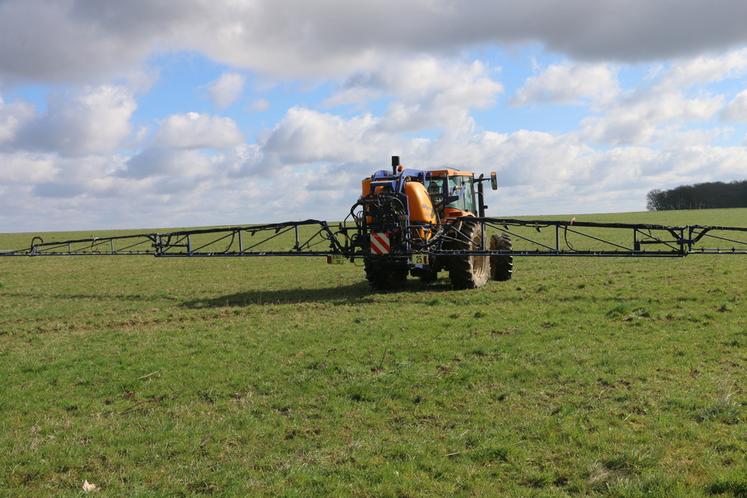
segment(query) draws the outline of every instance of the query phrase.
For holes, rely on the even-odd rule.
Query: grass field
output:
[[[645,496],[747,496],[747,256],[692,256],[679,260],[517,258],[513,280],[472,291],[452,291],[445,278],[426,288],[414,279],[404,292],[371,294],[357,265],[328,266],[320,259],[235,259],[165,260],[148,257],[0,258],[0,494],[9,496],[78,495],[84,479],[96,484],[106,496],[202,494],[316,496],[555,496],[578,495]],[[578,219],[679,224],[710,223],[747,226],[747,209],[587,216]],[[0,249],[27,246],[29,235],[0,235]]]

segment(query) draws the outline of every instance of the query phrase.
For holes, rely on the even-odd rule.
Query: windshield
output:
[[[476,212],[474,195],[472,186],[473,182],[472,177],[466,176],[448,176],[448,183],[449,197],[458,196],[458,199],[448,204],[447,207],[449,207],[471,212]],[[445,177],[431,177],[426,181],[428,192],[435,206],[443,201],[443,186]]]

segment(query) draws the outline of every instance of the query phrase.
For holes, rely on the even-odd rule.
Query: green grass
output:
[[[238,259],[162,260],[148,257],[0,258],[0,495],[78,495],[84,478],[98,485],[104,495],[309,495],[398,496],[449,495],[570,496],[579,494],[621,496],[747,496],[747,256],[692,256],[680,260],[518,258],[513,280],[473,291],[451,291],[445,278],[426,288],[413,280],[404,293],[369,293],[358,265],[328,266],[320,259]],[[593,220],[747,225],[747,209],[578,217]],[[27,235],[0,236],[0,247],[26,246]]]

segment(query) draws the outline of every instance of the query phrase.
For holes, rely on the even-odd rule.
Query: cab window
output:
[[[426,186],[430,197],[434,206],[438,205],[443,199],[443,185],[444,177],[431,177],[428,181]]]
[[[473,181],[472,177],[464,176],[449,176],[449,196],[458,196],[459,199],[449,204],[449,207],[456,208],[465,211],[476,213],[475,206],[475,202],[473,194]]]

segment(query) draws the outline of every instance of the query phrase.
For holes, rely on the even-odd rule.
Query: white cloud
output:
[[[615,98],[592,108],[597,112],[582,119],[579,134],[580,138],[593,143],[617,145],[658,143],[661,147],[679,143],[712,143],[714,139],[723,135],[724,131],[713,126],[713,119],[720,113],[724,120],[738,120],[741,99],[737,96],[727,108],[723,109],[725,95],[707,92],[703,86],[730,78],[736,78],[747,72],[747,49],[732,51],[719,56],[701,56],[676,61],[667,67],[658,66],[647,75],[639,86],[618,93]],[[698,125],[702,129],[691,129],[692,124]],[[698,85],[702,87],[694,91]]]
[[[489,204],[501,207],[494,214],[613,211],[644,209],[646,191],[659,187],[668,188],[679,184],[701,181],[738,179],[747,175],[747,150],[740,147],[719,147],[693,142],[688,134],[673,133],[662,148],[647,146],[619,146],[598,150],[582,142],[577,133],[555,134],[526,130],[504,133],[474,130],[466,134],[445,134],[436,138],[403,138],[399,133],[383,130],[380,124],[384,118],[366,114],[345,118],[302,108],[293,108],[260,146],[263,164],[292,177],[302,176],[305,171],[317,171],[312,177],[333,176],[339,184],[334,190],[354,192],[359,179],[377,169],[386,168],[389,153],[400,153],[406,166],[428,168],[446,165],[458,166],[482,172],[496,169],[504,189],[491,196]],[[710,115],[719,107],[710,102],[685,102],[685,110],[675,110],[682,100],[662,103],[662,109],[647,109],[639,112],[670,117],[679,113],[695,116]],[[333,218],[337,216],[325,202],[312,207],[315,213]],[[342,213],[350,198],[341,198],[332,205]]]
[[[747,122],[747,90],[742,90],[726,107],[722,113],[722,118],[727,121],[734,122]]]
[[[213,164],[210,157],[196,150],[157,149],[148,149],[128,159],[126,171],[121,176],[140,179],[165,175],[172,186],[179,185],[181,189],[195,189],[194,177],[204,176],[211,173]]]
[[[619,92],[615,71],[607,64],[565,64],[552,64],[539,74],[527,79],[512,100],[512,104],[519,105],[551,103],[564,104],[575,104],[587,100],[594,102],[606,102],[615,97]]]
[[[284,117],[261,142],[265,162],[274,166],[298,163],[309,163],[317,161],[354,161],[365,160],[374,150],[383,135],[375,130],[378,119],[369,114],[355,117],[350,119],[301,107],[292,107]]]
[[[34,116],[35,112],[32,106],[23,102],[15,102],[6,104],[0,96],[0,147],[4,144],[13,142],[19,130],[23,128]]]
[[[225,72],[217,80],[208,85],[208,91],[215,106],[221,109],[226,108],[235,102],[242,94],[245,82],[245,77],[241,74],[230,72]]]
[[[723,106],[723,97],[719,95],[688,99],[678,92],[650,92],[628,98],[622,98],[607,110],[603,115],[584,118],[581,124],[581,136],[586,140],[599,143],[614,144],[646,144],[661,138],[658,134],[661,130],[661,124],[676,122],[679,129],[689,122],[710,120]]]
[[[325,101],[326,105],[333,106],[351,103],[357,103],[384,96],[392,96],[401,101],[412,103],[438,99],[442,105],[457,105],[469,108],[484,108],[494,104],[495,96],[503,90],[500,83],[491,77],[488,68],[480,61],[464,62],[459,60],[438,58],[433,56],[420,56],[415,58],[391,60],[369,71],[356,73],[349,77],[338,91]]]
[[[214,174],[222,174],[239,169],[243,166],[230,163],[223,154],[207,153],[197,149],[211,149],[215,151],[237,148],[238,154],[245,149],[242,145],[243,138],[234,121],[229,118],[189,112],[190,113],[171,115],[163,121],[146,148],[126,161],[125,167],[116,174],[122,177],[139,179],[158,178],[156,182],[148,186],[160,192],[174,192],[199,188],[199,178]]]
[[[165,119],[161,124],[153,139],[153,147],[160,148],[190,149],[199,148],[213,148],[220,149],[237,145],[242,142],[243,138],[234,121],[228,117],[211,116],[192,112],[172,115]]]
[[[0,182],[7,184],[12,183],[33,184],[48,181],[52,181],[56,176],[58,169],[53,158],[46,154],[42,154],[23,152],[17,152],[13,153],[0,153]]]
[[[705,84],[742,76],[747,72],[747,49],[741,49],[732,51],[716,56],[700,56],[692,58],[678,60],[672,63],[670,68],[662,76],[658,85],[659,89],[686,88],[699,84]]]
[[[93,155],[73,158],[63,157],[53,153],[44,153],[40,155],[46,161],[54,165],[56,175],[52,178],[35,184],[32,192],[39,197],[62,199],[120,197],[122,193],[116,185],[118,182],[116,176],[123,167],[123,157],[116,155]]]
[[[49,98],[46,113],[37,117],[18,130],[16,139],[18,147],[33,150],[48,150],[71,156],[114,151],[129,134],[131,129],[130,119],[136,108],[136,103],[131,93],[123,87],[108,85],[93,87],[85,87],[79,90],[56,93]]]
[[[328,106],[354,103],[361,104],[368,100],[386,96],[393,100],[377,125],[383,132],[399,132],[435,129],[451,133],[466,133],[474,127],[474,122],[469,113],[471,109],[485,109],[494,105],[497,95],[503,91],[502,85],[491,76],[488,68],[480,61],[465,62],[451,59],[440,59],[430,56],[423,56],[412,59],[391,61],[373,71],[355,74],[346,80],[338,91],[324,102]]]
[[[345,118],[300,107],[290,109],[281,122],[256,144],[243,145],[212,154],[192,149],[149,149],[133,157],[106,156],[74,158],[16,153],[12,177],[4,177],[0,207],[10,195],[18,209],[12,212],[0,209],[0,230],[22,226],[29,230],[63,228],[127,227],[149,225],[167,226],[278,221],[312,216],[332,220],[343,218],[357,195],[360,179],[377,169],[387,168],[389,155],[399,153],[407,166],[422,168],[451,165],[482,172],[497,169],[502,189],[489,193],[490,214],[499,215],[594,212],[643,209],[647,190],[700,181],[738,179],[747,175],[747,149],[740,147],[717,147],[705,144],[693,145],[683,142],[662,148],[643,146],[618,146],[598,150],[583,144],[575,133],[555,134],[526,130],[504,133],[475,130],[467,134],[447,134],[431,138],[407,137],[380,129],[381,117],[365,114]]]

